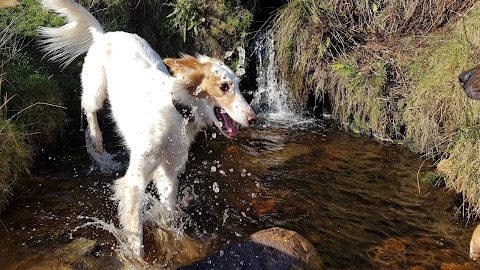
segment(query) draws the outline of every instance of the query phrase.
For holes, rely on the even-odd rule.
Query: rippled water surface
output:
[[[313,123],[306,127],[264,122],[247,131],[243,131],[236,140],[227,140],[211,133],[201,134],[193,147],[186,174],[181,178],[182,185],[178,203],[190,221],[184,232],[191,237],[180,249],[191,251],[169,254],[165,249],[178,249],[179,241],[172,240],[159,246],[152,238],[152,233],[146,235],[146,251],[149,264],[141,267],[172,267],[189,263],[194,260],[256,231],[275,226],[297,231],[313,243],[323,260],[327,269],[480,269],[480,264],[468,260],[468,244],[473,225],[467,226],[456,217],[452,194],[420,184],[421,193],[418,192],[417,177],[423,176],[429,169],[418,156],[402,148],[344,132],[326,122]],[[60,155],[46,156],[33,170],[31,178],[20,180],[10,207],[0,216],[0,269],[47,269],[52,266],[72,265],[81,269],[117,269],[120,265],[118,255],[119,241],[111,232],[97,226],[83,226],[95,218],[116,225],[116,205],[109,199],[111,195],[110,186],[117,175],[88,174],[90,161],[84,149],[74,149]],[[66,245],[81,237],[97,241],[85,258],[63,258]],[[110,148],[125,165],[127,156],[118,148]]]

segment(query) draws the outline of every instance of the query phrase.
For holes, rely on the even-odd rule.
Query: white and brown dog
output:
[[[97,152],[104,152],[103,143],[97,120],[96,112],[101,109],[107,94],[111,104],[111,111],[119,132],[130,152],[130,162],[124,177],[116,180],[115,195],[119,203],[118,213],[121,226],[126,235],[129,246],[139,256],[143,256],[142,206],[147,185],[153,180],[160,197],[170,211],[175,209],[178,189],[177,176],[184,170],[189,148],[199,130],[209,125],[216,125],[226,137],[236,136],[240,125],[247,126],[256,120],[256,115],[242,96],[239,89],[239,80],[231,70],[221,62],[204,56],[184,56],[179,59],[162,59],[149,45],[145,40],[134,34],[122,32],[105,32],[97,20],[84,8],[72,0],[42,0],[43,6],[66,18],[67,24],[58,28],[41,28],[39,32],[43,38],[41,42],[43,48],[51,58],[66,66],[81,54],[87,52],[81,75],[82,89],[82,107],[86,115],[92,141]],[[169,67],[174,76],[171,76],[165,64]]]

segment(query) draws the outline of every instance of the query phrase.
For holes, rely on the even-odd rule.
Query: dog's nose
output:
[[[470,70],[466,71],[462,73],[458,76],[459,81],[462,85],[466,83],[470,78],[472,75],[473,70]]]
[[[249,125],[250,125],[254,124],[255,120],[256,122],[257,116],[254,114],[252,114],[247,117],[247,118]]]

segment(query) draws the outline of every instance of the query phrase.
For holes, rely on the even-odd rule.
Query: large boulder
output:
[[[323,269],[323,263],[314,246],[305,238],[296,232],[275,227],[254,233],[245,240],[231,245],[189,266],[178,268],[183,270],[204,269],[249,269],[253,270],[257,269],[266,270],[297,269]]]

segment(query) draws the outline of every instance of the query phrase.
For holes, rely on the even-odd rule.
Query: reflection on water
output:
[[[265,122],[248,131],[243,131],[238,138],[231,140],[201,134],[193,147],[186,174],[182,178],[179,205],[184,212],[182,222],[176,223],[188,236],[177,237],[159,232],[172,224],[172,220],[161,223],[151,203],[146,239],[147,264],[131,263],[146,268],[169,268],[188,263],[256,231],[275,226],[297,231],[313,243],[324,261],[326,269],[478,269],[480,264],[468,261],[468,245],[473,226],[466,226],[453,215],[451,195],[442,190],[421,186],[422,193],[418,195],[417,174],[423,175],[428,168],[422,166],[422,160],[404,149],[343,132],[327,123],[311,124],[307,127],[280,126],[270,122]],[[81,260],[82,269],[119,269],[118,236],[96,226],[80,227],[93,220],[84,217],[94,217],[109,224],[116,224],[116,205],[109,199],[111,192],[109,188],[115,175],[86,175],[90,164],[83,148],[64,155],[47,158],[34,171],[32,178],[21,180],[11,205],[0,217],[0,239],[0,268],[5,269],[27,269],[35,266],[68,263],[67,259],[58,259],[58,250],[81,236],[98,242]]]

